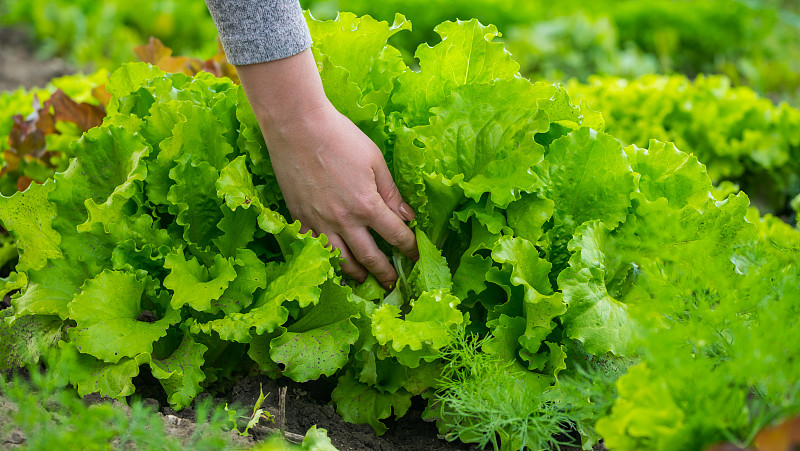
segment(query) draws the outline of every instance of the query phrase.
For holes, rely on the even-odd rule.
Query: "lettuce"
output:
[[[800,111],[785,103],[776,106],[770,99],[760,96],[751,88],[744,86],[732,86],[732,81],[723,76],[699,76],[693,80],[681,75],[664,76],[646,75],[630,81],[612,77],[591,77],[586,84],[571,81],[566,88],[574,98],[585,100],[589,106],[602,112],[606,120],[606,130],[625,143],[646,146],[651,139],[674,142],[678,149],[691,154],[707,166],[708,174],[715,183],[726,180],[736,183],[745,191],[763,199],[761,208],[780,215],[788,209],[790,200],[798,194],[796,154],[800,148]]]

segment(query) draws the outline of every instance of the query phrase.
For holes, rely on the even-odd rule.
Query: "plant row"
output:
[[[800,193],[800,111],[784,103],[777,106],[748,87],[732,87],[730,80],[722,76],[700,76],[692,81],[683,76],[647,75],[634,80],[628,80],[612,77],[591,77],[587,84],[571,81],[566,85],[571,97],[577,101],[586,101],[589,107],[601,112],[605,119],[606,131],[626,143],[645,147],[651,139],[674,142],[679,149],[692,154],[707,166],[709,175],[716,184],[724,181],[733,182],[755,199],[759,208],[763,211],[789,216],[791,200]]]

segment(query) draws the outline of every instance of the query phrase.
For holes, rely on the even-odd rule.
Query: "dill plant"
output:
[[[538,380],[512,362],[481,350],[490,347],[496,338],[491,335],[483,338],[465,333],[462,328],[455,336],[453,345],[444,350],[442,358],[446,363],[439,381],[440,385],[428,412],[434,409],[440,418],[438,425],[440,430],[449,441],[460,439],[465,442],[472,442],[483,448],[491,444],[494,450],[519,449],[526,447],[534,449],[550,449],[570,443],[568,435],[573,428],[569,416],[564,410],[558,398],[552,396],[552,392],[542,390]]]

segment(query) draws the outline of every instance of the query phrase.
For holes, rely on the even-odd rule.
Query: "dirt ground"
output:
[[[19,29],[0,28],[0,92],[14,90],[20,87],[28,88],[44,86],[50,79],[76,72],[75,68],[59,58],[44,60],[35,58],[35,47],[31,42],[26,33]]]
[[[269,393],[262,407],[271,413],[277,423],[280,419],[279,394],[281,387],[287,387],[285,405],[285,416],[286,432],[302,436],[313,425],[326,429],[333,444],[341,451],[384,451],[405,450],[432,451],[436,450],[449,451],[469,451],[478,449],[459,442],[452,443],[438,438],[435,424],[422,421],[421,416],[424,405],[419,399],[401,420],[385,422],[390,430],[379,438],[368,425],[356,425],[345,422],[335,411],[334,407],[328,404],[330,389],[324,382],[299,384],[287,379],[273,380],[265,376],[259,377],[246,377],[238,381],[224,397],[215,398],[215,404],[241,405],[243,410],[254,405],[262,388],[265,394]],[[265,424],[251,431],[256,440],[265,439],[277,428],[277,424]],[[189,408],[177,413],[168,407],[162,407],[161,413],[189,419],[194,417],[193,409]]]

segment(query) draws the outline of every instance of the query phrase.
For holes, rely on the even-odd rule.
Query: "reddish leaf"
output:
[[[24,191],[30,186],[33,181],[33,179],[27,176],[23,175],[17,179],[17,190],[20,191]]]
[[[138,46],[134,47],[134,51],[140,60],[140,61],[154,65],[158,65],[159,61],[165,58],[169,58],[172,54],[172,50],[164,45],[159,39],[151,36],[148,44]]]
[[[203,70],[204,63],[199,59],[193,59],[188,62],[187,61],[187,66],[190,72],[190,74],[194,75]]]
[[[31,114],[27,120],[20,115],[13,116],[13,124],[9,134],[9,141],[10,151],[18,156],[31,155],[37,157],[41,155],[45,152],[46,141],[44,132],[36,127],[41,118],[40,113],[44,113],[44,117],[50,114],[45,110],[39,110]],[[43,121],[44,124],[49,124],[49,121]]]
[[[160,40],[151,36],[147,45],[141,45],[134,48],[135,52],[141,61],[155,65],[165,72],[178,73],[184,73],[188,75],[193,75],[190,65],[190,58],[186,57],[172,57],[172,50],[168,47],[164,46]]]
[[[102,105],[107,106],[109,103],[112,97],[105,88],[105,85],[100,85],[92,89],[92,93],[93,97],[97,99]]]
[[[35,121],[35,128],[37,129],[45,135],[55,133],[57,133],[55,126],[56,117],[47,110],[42,109],[42,110],[37,111],[38,118]]]
[[[97,106],[86,103],[78,103],[71,99],[59,89],[51,97],[47,103],[53,106],[55,120],[61,120],[73,122],[84,132],[94,127],[101,125],[102,121],[105,116],[105,109],[101,106]]]
[[[155,65],[165,72],[178,73],[183,73],[189,75],[195,75],[201,71],[206,71],[218,77],[227,77],[239,85],[240,82],[234,66],[228,63],[220,43],[218,53],[206,61],[196,58],[180,57],[172,56],[172,50],[156,38],[150,37],[148,44],[137,46],[134,50],[141,61]]]
[[[6,150],[3,155],[3,158],[5,162],[5,166],[0,169],[0,177],[1,177],[10,172],[16,171],[19,167],[20,159],[14,151],[10,150]]]

